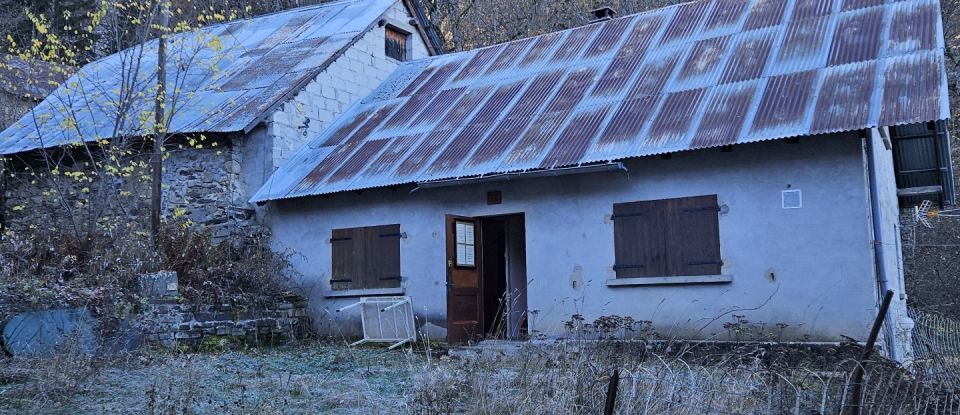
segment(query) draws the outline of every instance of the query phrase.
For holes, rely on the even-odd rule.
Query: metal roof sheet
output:
[[[344,0],[205,27],[196,31],[177,34],[168,39],[168,91],[181,90],[174,103],[172,92],[168,106],[172,111],[170,131],[175,133],[234,132],[248,130],[272,109],[314,77],[379,19],[395,1],[391,0]],[[139,122],[141,111],[152,111],[156,83],[157,41],[151,41],[86,65],[33,110],[0,134],[0,154],[8,154],[84,141],[90,142],[122,135],[142,135],[152,133],[152,115],[147,123]],[[120,111],[121,90],[129,91],[122,96],[133,96],[132,109]],[[66,128],[65,114],[75,114],[76,128]],[[123,127],[115,128],[119,119]]]
[[[949,118],[939,1],[935,0],[700,0],[514,42],[407,63],[371,95],[354,106],[332,127],[300,151],[305,154],[283,165],[252,199],[256,202],[368,188],[533,170],[572,167],[661,153]],[[350,135],[358,120],[378,111],[390,121],[365,130],[360,139]]]

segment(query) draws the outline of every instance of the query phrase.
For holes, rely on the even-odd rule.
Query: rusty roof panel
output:
[[[777,76],[769,78],[752,125],[752,132],[782,128],[797,127],[804,122],[804,115],[813,96],[814,85],[817,75],[817,71],[807,71],[793,74]]]
[[[713,96],[705,108],[705,113],[691,142],[690,148],[704,148],[722,146],[735,143],[744,124],[759,81],[753,81],[727,85],[721,88],[716,88]]]
[[[679,5],[676,9],[672,19],[668,25],[660,43],[662,46],[671,42],[685,40],[698,31],[710,10],[713,3],[713,0],[702,0]]]
[[[418,116],[406,126],[413,128],[434,123],[444,115],[449,110],[453,108],[453,104],[465,93],[467,87],[460,87],[444,90],[433,96],[433,99],[421,110],[420,105],[404,106],[397,114],[394,118],[398,118],[396,124],[387,123],[389,125],[402,126],[405,120],[408,120],[413,116],[407,112],[420,111]],[[411,99],[408,103],[415,103],[420,104],[418,100]]]
[[[399,166],[396,173],[398,178],[409,177],[422,170],[434,157],[439,149],[443,147],[453,135],[453,130],[438,130],[429,133]]]
[[[343,181],[352,178],[365,168],[368,162],[382,150],[390,140],[386,139],[378,139],[365,142],[328,180],[329,183]]]
[[[881,43],[881,32],[883,28],[884,7],[874,7],[874,8],[859,10],[842,14],[837,24],[830,51],[828,62],[830,66],[875,59],[878,55]]]
[[[442,91],[438,94],[432,92],[420,94],[420,93],[412,95],[409,99],[402,103],[400,107],[393,116],[384,123],[384,129],[389,129],[406,125],[430,103],[437,95],[451,94],[456,94],[463,90],[458,88],[453,90]]]
[[[492,123],[514,99],[524,85],[523,81],[518,80],[514,82],[500,86],[488,101],[479,109],[470,122],[471,124],[478,123]]]
[[[531,37],[530,38],[510,43],[493,62],[485,73],[487,76],[510,68],[516,64],[517,58],[519,56],[524,52],[533,40]]]
[[[615,95],[621,92],[636,72],[637,68],[642,64],[647,50],[661,26],[664,20],[662,15],[652,15],[650,16],[641,16],[633,27],[614,59],[601,76],[591,95]]]
[[[509,166],[514,167],[525,164],[529,164],[540,156],[563,125],[569,115],[567,112],[559,111],[557,112],[546,112],[539,115],[524,135],[520,139],[512,150],[504,163]],[[513,170],[513,168],[501,168],[500,171],[505,170]]]
[[[526,52],[526,54],[520,63],[520,67],[522,68],[539,63],[542,63],[553,50],[565,37],[565,33],[561,32],[555,32],[536,38],[534,45]]]
[[[790,137],[945,119],[949,116],[938,0],[908,0],[874,3],[869,0],[702,0],[496,46],[481,59],[479,50],[404,63],[382,86],[350,109],[346,115],[278,170],[252,200],[261,201],[358,189],[598,163],[663,153]],[[396,118],[416,121],[364,132],[385,117],[374,114],[393,105]],[[469,80],[450,81],[463,70]],[[366,160],[367,167],[354,167],[353,161]],[[388,140],[368,148],[362,145],[378,140]],[[445,91],[463,86],[462,95]],[[467,62],[476,69],[462,70]],[[338,180],[324,181],[332,173]]]
[[[454,78],[454,82],[469,80],[474,78],[479,75],[490,65],[492,60],[504,49],[504,45],[497,45],[495,46],[487,47],[477,50],[472,58],[463,68],[458,75]]]
[[[596,37],[587,49],[584,55],[585,59],[593,58],[607,53],[614,49],[619,44],[621,39],[631,24],[633,19],[625,18],[627,19],[616,19],[614,23],[603,25]]]
[[[830,36],[835,15],[795,22],[791,22],[787,25],[784,35],[784,39],[778,51],[774,66],[771,74],[779,74],[819,68],[825,65],[827,48],[830,43]]]
[[[392,138],[385,149],[374,162],[370,163],[368,168],[363,173],[363,177],[377,177],[388,173],[395,169],[397,165],[416,143],[417,144],[422,136],[422,134],[415,134]]]
[[[531,116],[545,103],[564,74],[560,71],[539,74],[532,82],[530,86],[526,89],[512,109],[509,115],[511,117],[526,117]]]
[[[580,68],[574,70],[570,73],[561,85],[556,94],[545,108],[544,112],[568,111],[578,104],[590,87],[592,87],[596,70],[592,68]]]
[[[830,14],[834,8],[834,0],[796,0],[794,6],[792,14],[791,21],[797,21],[808,18],[822,16]]]
[[[929,121],[929,114],[941,111],[947,104],[945,95],[942,91],[944,87],[942,72],[944,66],[943,55],[938,52],[915,54],[898,57],[887,61],[883,77],[884,86],[882,104],[879,117],[881,125],[895,125],[918,122]]]
[[[418,74],[405,88],[397,97],[406,97],[414,93],[418,88],[422,86],[425,81],[436,71],[437,67],[429,67],[423,71]]]
[[[180,134],[207,132],[247,132],[323,70],[366,32],[394,4],[396,0],[344,0],[207,26],[194,31],[172,34],[169,38],[168,85],[177,85],[182,94],[170,94],[167,106],[175,112],[167,131]],[[138,119],[141,110],[147,111],[154,105],[147,99],[139,99],[127,110],[117,107],[122,90],[135,97],[153,96],[151,89],[157,84],[156,75],[158,41],[153,40],[90,63],[71,76],[64,87],[59,88],[11,127],[0,134],[0,153],[8,154],[73,143],[98,141],[119,136],[141,136],[153,130],[152,123],[131,122],[117,130],[118,119]],[[62,128],[63,117],[56,114],[71,114],[78,128],[70,130]],[[84,96],[97,96],[98,105],[87,105]],[[121,87],[128,79],[137,79],[136,85]]]
[[[673,91],[697,88],[716,84],[719,75],[724,66],[724,60],[727,56],[727,50],[729,43],[729,37],[718,37],[697,42],[693,47],[685,63],[681,68],[671,90]]]
[[[449,171],[459,166],[480,141],[490,130],[492,125],[488,123],[482,124],[471,124],[462,129],[450,142],[449,144],[432,163],[427,173],[432,174]]]
[[[843,0],[841,11],[848,11],[863,8],[881,5],[888,1],[886,0]]]
[[[379,108],[371,114],[364,124],[353,133],[348,140],[344,141],[347,143],[361,141],[365,140],[374,130],[382,124],[393,111],[397,107],[397,103],[391,103]]]
[[[782,22],[784,13],[787,5],[787,0],[757,0],[751,8],[744,24],[744,31],[777,25]]]
[[[816,133],[840,131],[853,129],[868,122],[870,114],[872,95],[875,90],[876,63],[871,61],[829,68],[825,72],[823,83],[814,112],[812,131]]]
[[[500,160],[513,143],[520,137],[530,124],[533,118],[529,117],[512,118],[504,119],[480,145],[468,161],[467,166],[473,168]]]
[[[345,141],[350,133],[352,132],[365,121],[375,111],[372,109],[368,109],[357,114],[341,118],[344,121],[327,140],[321,145],[326,146],[336,145]]]
[[[446,83],[453,74],[460,68],[463,63],[463,59],[460,59],[451,61],[438,68],[429,79],[413,95],[420,95],[438,90],[442,86]]]
[[[462,125],[464,121],[476,108],[481,103],[491,94],[491,86],[484,86],[476,89],[469,89],[456,103],[452,105],[451,109],[443,118],[439,119],[436,127],[440,129],[454,129]]]
[[[550,60],[553,62],[564,62],[576,58],[587,44],[597,30],[602,25],[592,24],[575,29],[569,32],[563,43],[562,47],[558,48]]]
[[[636,98],[645,95],[661,95],[667,82],[671,77],[682,55],[682,50],[672,50],[661,53],[651,54],[640,71],[639,75],[627,95],[627,99]]]
[[[938,26],[941,20],[936,1],[930,1],[923,4],[914,4],[907,2],[894,5],[889,37],[884,48],[884,56],[898,55],[923,50],[928,50],[936,48],[938,38],[943,39],[938,34]]]
[[[592,158],[600,159],[605,155],[615,154],[622,151],[623,145],[638,138],[647,120],[651,118],[659,100],[657,96],[648,95],[633,99],[623,101],[613,116],[604,132],[600,137],[595,148],[591,150]]]
[[[587,110],[575,115],[571,121],[560,135],[554,145],[540,164],[538,168],[550,168],[574,165],[578,164],[590,146],[593,139],[601,129],[609,111],[609,107],[604,106],[599,108]]]
[[[726,64],[719,83],[730,83],[759,78],[763,73],[776,33],[772,31],[757,30],[747,33],[734,40],[731,55]]]
[[[749,4],[749,0],[717,0],[715,6],[705,24],[703,31],[709,34],[727,34],[737,31],[739,25],[744,16],[744,12]]]
[[[655,148],[669,147],[678,144],[686,135],[692,125],[692,121],[699,112],[700,105],[705,92],[704,88],[677,92],[667,95],[657,116],[653,121],[643,145]]]

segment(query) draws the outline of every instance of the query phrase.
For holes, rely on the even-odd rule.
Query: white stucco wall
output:
[[[872,151],[874,162],[877,196],[879,207],[881,228],[877,230],[875,240],[882,242],[875,247],[883,251],[884,270],[887,282],[885,288],[895,292],[887,318],[887,329],[891,328],[896,340],[895,344],[897,349],[894,357],[901,361],[912,361],[911,332],[914,324],[907,314],[906,291],[904,280],[900,225],[899,207],[892,149],[888,149],[889,141],[885,143],[879,130],[873,129],[870,133],[871,144],[865,147],[865,151]],[[881,334],[886,338],[892,331],[884,330]]]
[[[273,170],[295,153],[299,147],[322,132],[353,103],[366,96],[378,86],[402,63],[385,55],[385,27],[376,25],[347,50],[294,97],[272,114],[267,123],[268,130],[267,134],[272,140]],[[409,24],[412,17],[400,0],[396,2],[385,14],[384,21],[410,33],[410,61],[430,56],[426,46],[417,29]],[[307,128],[302,128],[308,119]]]
[[[525,213],[528,293],[531,333],[563,335],[565,322],[575,313],[591,321],[601,316],[618,315],[653,321],[655,330],[663,336],[727,340],[733,336],[722,326],[739,316],[770,332],[778,332],[777,323],[786,324],[779,339],[835,342],[843,335],[865,339],[877,308],[877,288],[874,267],[870,208],[866,182],[863,142],[855,133],[842,136],[804,137],[798,144],[778,141],[736,146],[732,152],[705,150],[680,153],[667,160],[655,157],[626,161],[629,173],[600,173],[408,191],[380,189],[270,203],[267,219],[277,248],[295,251],[293,258],[311,298],[311,307],[319,328],[329,334],[355,335],[359,329],[358,316],[333,310],[354,301],[323,298],[331,271],[330,229],[397,223],[408,237],[401,240],[402,285],[413,302],[420,328],[441,339],[445,332],[446,289],[444,214],[474,216]],[[720,204],[728,209],[719,217],[723,274],[734,276],[732,284],[608,287],[604,281],[614,277],[613,225],[610,219],[613,203],[699,195],[718,194]],[[788,188],[803,190],[803,209],[781,209],[781,191]],[[503,204],[485,205],[487,190],[502,190]]]

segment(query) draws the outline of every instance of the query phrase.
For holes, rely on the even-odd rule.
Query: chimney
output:
[[[613,19],[616,11],[609,7],[601,7],[590,11],[593,18],[590,22],[596,22],[608,20]]]

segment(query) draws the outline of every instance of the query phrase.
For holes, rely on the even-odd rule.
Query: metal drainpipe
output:
[[[873,153],[873,138],[870,130],[864,130],[863,135],[866,143],[871,211],[874,240],[873,250],[878,282],[881,294],[891,288],[887,277],[884,250],[882,249],[883,243],[880,202],[878,197],[879,193],[875,159]],[[896,341],[892,311],[888,310],[885,317],[886,337],[885,342],[891,358],[899,362],[899,354],[896,348]]]

